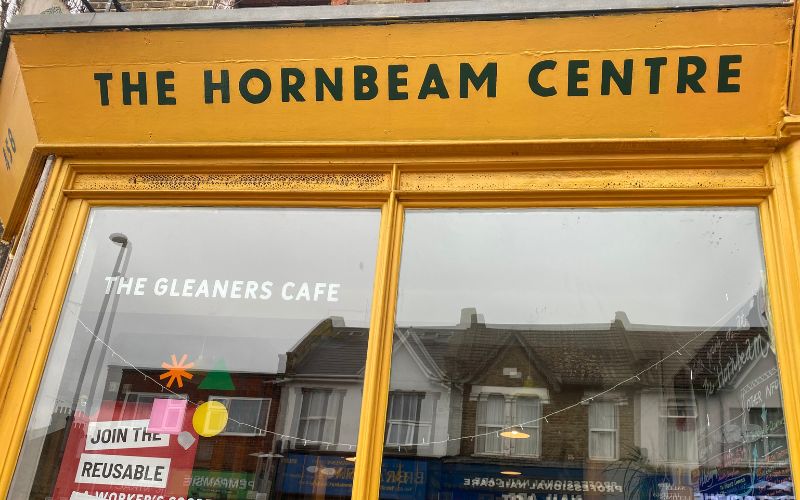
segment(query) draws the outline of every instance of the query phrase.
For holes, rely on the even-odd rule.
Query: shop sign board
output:
[[[69,432],[64,454],[52,498],[56,500],[111,499],[160,500],[187,500],[198,437],[191,426],[193,408],[187,408],[182,431],[190,433],[193,439],[187,441],[178,439],[178,435],[148,431],[150,419],[141,417],[150,410],[151,404],[139,404],[132,408],[121,402],[105,402],[96,416],[90,418],[80,413],[76,415]]]
[[[383,460],[381,470],[381,498],[401,500],[426,499],[429,491],[448,492],[453,498],[476,500],[484,498],[538,500],[580,500],[587,497],[624,498],[624,477],[613,472],[605,471],[594,479],[587,479],[582,469],[561,467],[523,467],[461,463],[446,463],[433,459],[408,459],[387,457]],[[279,474],[279,492],[283,494],[312,495],[317,488],[323,488],[327,495],[349,496],[352,486],[353,464],[338,456],[290,453],[281,463]],[[661,479],[647,478],[654,488]],[[506,475],[509,468],[519,475]]]
[[[22,199],[24,195],[22,188],[28,166],[33,154],[33,150],[38,141],[24,80],[17,57],[15,46],[13,44],[9,47],[0,87],[0,224],[7,226],[15,206],[25,203]]]
[[[353,483],[354,464],[341,456],[289,453],[281,462],[278,478],[279,493],[293,495],[312,495],[317,491],[324,491],[325,495],[346,497],[351,494]],[[426,498],[426,490],[428,486],[428,462],[424,460],[386,458],[382,461],[381,498],[392,500],[422,500]]]
[[[441,472],[442,488],[453,493],[454,498],[475,499],[490,497],[514,500],[518,499],[531,500],[580,500],[587,497],[623,498],[623,482],[604,478],[610,474],[602,474],[593,479],[586,478],[582,469],[563,467],[525,467],[473,464],[443,464]]]
[[[560,140],[565,139],[630,138],[774,137],[785,101],[790,50],[792,7],[769,7],[481,22],[429,23],[265,29],[127,31],[14,35],[41,142],[56,145],[97,144],[165,144],[364,141]]]

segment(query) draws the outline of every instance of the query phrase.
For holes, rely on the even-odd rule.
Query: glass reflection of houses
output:
[[[149,419],[153,401],[157,399],[182,398],[193,402],[218,401],[227,407],[229,419],[223,431],[216,436],[198,439],[191,479],[188,489],[189,495],[196,498],[208,498],[245,499],[254,496],[249,493],[261,490],[268,491],[270,487],[269,479],[274,473],[276,455],[271,452],[276,444],[274,431],[279,414],[281,395],[281,387],[275,374],[235,372],[225,370],[205,371],[192,370],[192,380],[184,380],[182,389],[173,384],[172,390],[165,390],[159,379],[164,370],[110,366],[103,401],[115,403],[116,412],[128,419]]]
[[[739,327],[706,329],[633,325],[619,312],[611,323],[588,325],[486,325],[476,311],[465,308],[457,325],[397,328],[395,332],[391,385],[387,413],[381,498],[406,499],[418,498],[574,500],[585,497],[684,499],[724,495],[763,498],[793,497],[776,363],[763,316],[752,301],[735,320]],[[319,496],[349,498],[354,464],[345,458],[355,455],[368,332],[331,317],[321,322],[284,356],[277,374],[236,373],[209,389],[194,381],[183,392],[192,401],[220,400],[234,419],[221,435],[199,442],[190,494],[219,498],[315,498]],[[164,397],[158,385],[140,371],[121,369],[109,375],[104,399],[146,407],[154,397]]]
[[[582,497],[683,498],[707,495],[732,495],[774,498],[792,496],[776,362],[764,320],[753,300],[736,319],[740,326],[705,329],[633,325],[619,312],[611,324],[542,326],[486,325],[474,310],[463,310],[460,324],[448,327],[398,328],[395,333],[391,389],[386,422],[383,498],[514,498],[517,494],[555,499]],[[288,464],[276,487],[297,496],[311,495],[313,481],[304,485],[299,469],[328,469],[335,484],[346,486],[346,464],[340,458],[353,450],[338,443],[355,443],[357,415],[347,415],[359,408],[367,332],[330,321],[317,326],[287,358],[287,374],[283,393],[287,415],[281,432],[298,438],[283,443],[285,454],[304,467]],[[337,443],[322,446],[314,441]]]

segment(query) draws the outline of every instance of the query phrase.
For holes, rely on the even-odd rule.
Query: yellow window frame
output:
[[[95,206],[280,206],[380,208],[382,214],[352,498],[378,498],[390,375],[393,330],[405,208],[648,207],[754,206],[759,208],[770,299],[792,462],[800,464],[800,366],[792,362],[800,351],[800,282],[800,241],[797,223],[800,219],[800,146],[779,144],[771,138],[746,140],[720,140],[480,143],[266,145],[262,147],[123,148],[77,147],[59,149],[32,236],[0,326],[0,464],[0,493],[8,491],[90,209]]]

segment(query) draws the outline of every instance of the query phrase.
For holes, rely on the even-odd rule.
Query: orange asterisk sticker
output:
[[[183,388],[183,378],[190,380],[194,377],[186,370],[194,366],[193,362],[184,365],[188,357],[188,354],[184,354],[179,362],[178,362],[174,353],[171,357],[172,363],[171,365],[165,362],[162,362],[162,368],[168,369],[168,371],[160,375],[160,381],[166,378],[170,378],[167,382],[167,388],[171,388],[172,383],[176,381],[179,388]]]

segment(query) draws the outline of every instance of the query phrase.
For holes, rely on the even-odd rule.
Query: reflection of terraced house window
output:
[[[429,414],[423,421],[425,393],[415,392],[393,391],[390,395],[389,404],[387,412],[386,437],[386,447],[408,446],[423,441],[430,441],[431,420]]]
[[[265,436],[271,399],[239,397],[210,396],[209,400],[220,402],[228,409],[228,421],[222,434],[226,435],[249,436]]]
[[[754,430],[753,441],[759,461],[764,461],[772,463],[788,463],[787,440],[783,412],[781,408],[751,408],[748,413],[748,422]]]
[[[299,441],[294,442],[296,447],[320,448],[320,442],[335,443],[339,416],[341,412],[342,398],[340,392],[329,389],[314,389],[302,389],[302,399],[298,431]]]
[[[477,407],[477,437],[475,453],[490,453],[499,454],[503,453],[502,439],[498,434],[505,427],[505,398],[500,395],[489,395],[478,400]]]
[[[153,401],[156,399],[187,399],[187,395],[183,394],[175,394],[168,392],[161,393],[159,392],[142,392],[130,391],[125,393],[125,398],[123,404],[122,414],[127,414],[132,410],[134,419],[149,419],[151,414]]]
[[[615,460],[618,456],[618,431],[617,406],[614,402],[608,401],[593,401],[589,406],[589,458],[597,460]]]
[[[475,453],[492,454],[515,455],[538,457],[540,452],[540,426],[538,421],[541,417],[541,399],[531,397],[511,397],[507,398],[501,395],[481,395],[478,400],[477,407],[477,435]],[[520,439],[509,439],[498,435],[505,430],[510,430],[512,426],[517,430],[529,435],[529,437]]]
[[[522,455],[539,457],[540,451],[540,426],[538,421],[541,417],[541,402],[539,398],[523,397],[519,397],[514,400],[515,413],[514,424],[519,424],[523,432],[529,434],[529,438],[511,440],[511,454],[516,455]]]
[[[662,404],[661,413],[661,458],[670,462],[695,462],[697,458],[697,440],[696,431],[697,409],[694,401],[689,398],[671,398]]]

